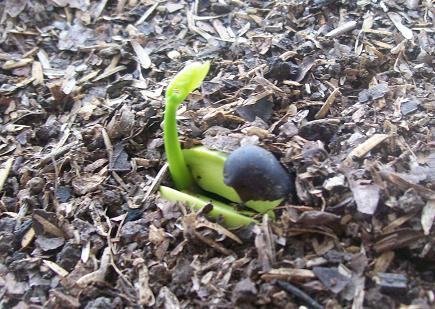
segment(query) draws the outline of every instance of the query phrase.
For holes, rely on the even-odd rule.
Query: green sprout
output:
[[[199,87],[207,74],[210,66],[209,62],[202,63],[194,62],[187,66],[177,74],[168,86],[166,93],[166,105],[164,119],[164,144],[170,172],[176,187],[181,190],[191,188],[194,182],[186,164],[181,150],[181,146],[178,138],[178,134],[176,122],[176,112],[179,106],[192,91]]]
[[[182,150],[178,137],[176,118],[177,109],[192,91],[199,87],[207,74],[210,66],[209,62],[201,63],[195,62],[188,65],[176,75],[168,86],[165,97],[166,103],[164,118],[164,144],[170,172],[177,190],[164,186],[160,186],[160,195],[167,200],[182,202],[193,208],[198,210],[210,203],[214,206],[208,215],[214,218],[222,217],[226,225],[230,227],[238,227],[257,221],[236,211],[232,206],[197,193],[201,189],[215,194],[235,203],[241,203],[261,213],[267,212],[280,204],[289,188],[283,167],[279,163],[273,155],[260,147],[241,147],[230,155],[222,152],[210,150],[203,146]],[[256,180],[264,181],[257,191]]]
[[[196,191],[196,187],[194,179],[186,161],[190,162],[194,155],[190,156],[188,151],[182,152],[178,136],[176,120],[176,114],[177,110],[180,105],[192,91],[199,87],[207,74],[209,69],[209,62],[201,63],[195,62],[188,65],[176,75],[168,86],[165,97],[166,101],[166,105],[164,117],[164,144],[170,173],[174,182],[175,186],[178,190],[163,186],[160,187],[160,193],[162,197],[168,200],[176,202],[182,202],[197,210],[212,202],[213,208],[208,215],[214,218],[222,217],[226,225],[230,227],[239,227],[254,222],[254,219],[244,216],[235,211],[232,207],[226,204],[198,194],[191,194],[189,190]],[[209,150],[201,154],[198,159],[211,163],[216,154]],[[223,172],[223,162],[222,164],[222,174]]]

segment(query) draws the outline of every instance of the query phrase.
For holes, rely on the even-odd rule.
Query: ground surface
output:
[[[137,308],[144,306],[163,308],[243,308],[296,308],[301,305],[314,308],[433,308],[435,287],[434,194],[435,165],[434,136],[433,8],[430,0],[338,1],[170,1],[5,0],[0,3],[0,308]],[[276,210],[276,221],[259,217],[262,224],[229,232],[182,206],[158,198],[158,182],[171,186],[170,178],[163,168],[165,161],[161,130],[164,89],[171,77],[190,60],[211,60],[211,70],[201,90],[193,93],[178,115],[184,148],[199,144],[229,152],[241,144],[256,143],[272,151],[296,178],[296,193]]]

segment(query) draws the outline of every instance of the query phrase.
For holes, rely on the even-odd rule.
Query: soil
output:
[[[6,0],[0,2],[0,308],[300,308],[433,308],[435,304],[435,218],[434,84],[434,8],[431,0],[335,1],[330,0],[272,1],[209,0],[205,1],[103,0]],[[165,162],[162,128],[165,88],[175,73],[191,60],[211,62],[211,69],[202,87],[191,94],[177,114],[183,148],[201,145],[228,152],[246,144],[256,144],[272,152],[295,179],[295,189],[274,212],[276,217],[257,215],[258,224],[232,230],[207,217],[207,208],[197,214],[181,203],[172,203],[159,198],[158,185],[173,186]]]

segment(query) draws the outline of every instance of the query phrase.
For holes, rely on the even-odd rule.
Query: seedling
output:
[[[179,106],[193,90],[199,87],[209,70],[209,62],[199,63],[195,62],[188,65],[176,75],[169,85],[166,94],[166,105],[164,119],[164,144],[170,172],[177,190],[161,185],[160,190],[161,196],[169,200],[183,202],[195,209],[200,209],[210,203],[214,206],[209,215],[214,218],[223,217],[225,224],[230,227],[236,227],[246,225],[256,221],[236,211],[232,206],[203,195],[200,189],[213,193],[235,203],[243,203],[247,206],[259,212],[265,212],[277,206],[290,191],[290,180],[284,169],[272,154],[262,148],[254,146],[241,148],[230,155],[222,152],[210,150],[203,146],[182,150],[178,137],[176,121],[176,111]],[[226,171],[224,180],[224,165]]]
[[[170,172],[177,189],[189,189],[193,186],[194,182],[186,164],[181,150],[181,146],[178,138],[178,134],[176,122],[176,112],[179,106],[192,91],[199,87],[209,70],[209,62],[201,63],[194,62],[188,65],[176,75],[172,81],[168,86],[166,93],[166,103],[164,119],[164,144]]]
[[[192,91],[199,87],[206,75],[209,69],[209,62],[201,64],[196,62],[188,65],[176,75],[167,88],[165,99],[166,103],[164,119],[164,144],[170,172],[175,185],[178,190],[163,186],[159,187],[161,196],[168,200],[183,202],[193,208],[198,210],[212,202],[213,208],[209,215],[214,218],[223,217],[225,224],[230,227],[237,227],[249,224],[256,221],[251,218],[241,215],[230,206],[226,204],[192,192],[198,191],[194,180],[186,162],[187,161],[191,162],[193,155],[189,157],[189,153],[199,153],[192,151],[183,154],[179,140],[176,122],[176,112],[178,107]],[[204,148],[204,152],[200,153],[198,159],[207,162],[211,165],[216,154]],[[223,172],[223,162],[222,164],[222,174]]]

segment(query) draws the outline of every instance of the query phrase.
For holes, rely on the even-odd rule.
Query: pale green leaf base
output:
[[[228,156],[226,153],[210,150],[203,146],[200,146],[182,150],[186,164],[187,164],[194,180],[203,190],[214,193],[236,203],[241,203],[241,200],[236,191],[224,183],[223,172],[225,160]]]
[[[181,202],[196,210],[200,210],[206,205],[210,203],[213,205],[213,209],[207,215],[215,219],[222,217],[226,226],[230,228],[235,228],[248,225],[251,223],[256,223],[257,221],[251,218],[242,215],[238,213],[235,209],[230,206],[226,204],[201,195],[194,195],[190,193],[178,191],[169,187],[164,186],[160,186],[160,193],[161,197],[167,200],[175,202]]]

